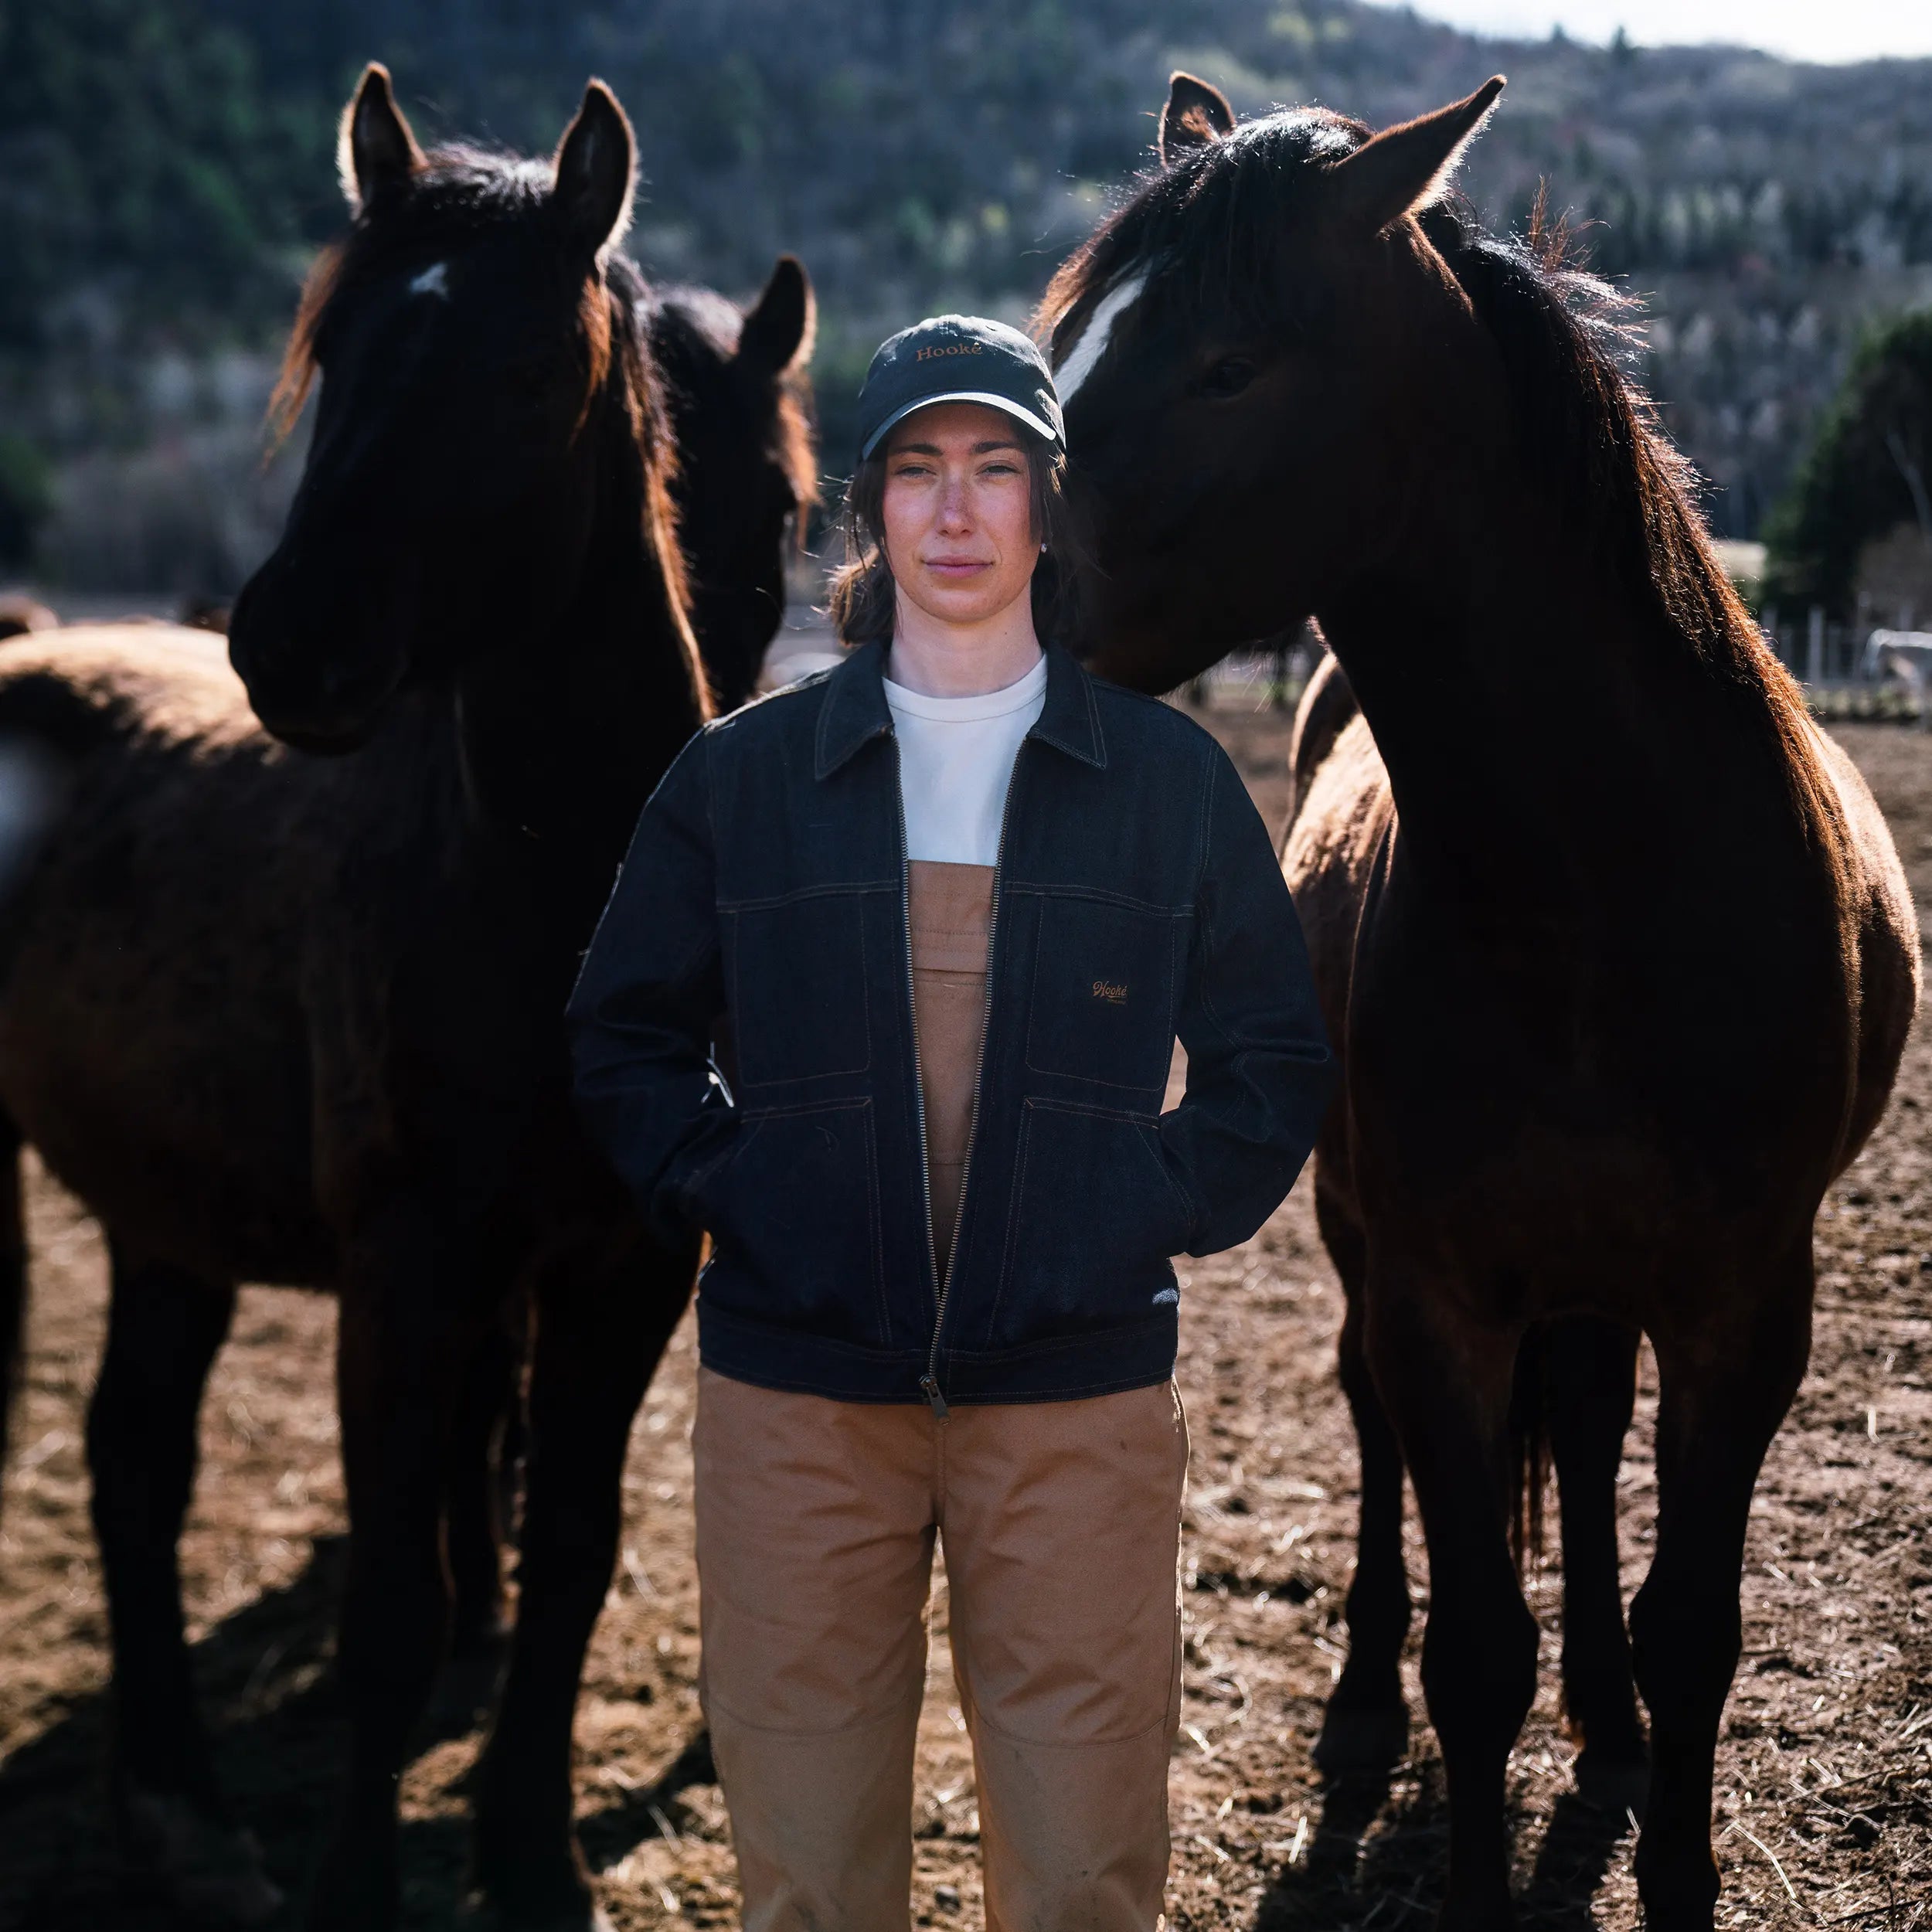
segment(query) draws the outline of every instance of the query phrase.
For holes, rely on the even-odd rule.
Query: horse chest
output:
[[[1774,963],[1752,970],[1739,935],[1706,926],[1679,930],[1674,945],[1637,920],[1617,936],[1560,917],[1479,936],[1400,904],[1379,906],[1357,955],[1344,1049],[1347,1130],[1366,1211],[1372,1198],[1405,1223],[1430,1223],[1443,1240],[1458,1228],[1492,1252],[1500,1230],[1528,1256],[1567,1253],[1580,1267],[1607,1253],[1648,1252],[1663,1240],[1721,1242],[1740,1225],[1786,1230],[1793,1202],[1824,1184],[1848,1076],[1848,1044],[1829,994]]]

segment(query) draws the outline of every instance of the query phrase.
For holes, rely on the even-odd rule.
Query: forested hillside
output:
[[[805,257],[825,300],[819,375],[830,470],[842,466],[852,386],[872,343],[917,311],[961,303],[1022,317],[1053,265],[1145,154],[1168,70],[1185,64],[1221,83],[1243,111],[1314,99],[1384,122],[1459,94],[1499,68],[1512,84],[1467,182],[1492,219],[1520,220],[1539,182],[1588,223],[1598,264],[1653,299],[1651,378],[1676,432],[1713,481],[1713,521],[1726,533],[1752,534],[1790,475],[1811,423],[1868,317],[1932,300],[1932,63],[1804,69],[1739,49],[1648,50],[1483,43],[1397,11],[1338,0],[1041,0],[967,8],[929,0],[591,0],[568,9],[500,0],[0,0],[0,433],[52,466],[60,505],[42,533],[40,564],[72,575],[216,588],[246,565],[274,509],[247,455],[270,355],[308,250],[339,220],[331,158],[333,114],[366,58],[383,58],[424,138],[457,132],[547,149],[590,72],[611,80],[637,122],[648,185],[631,244],[651,274],[749,290],[783,247]]]

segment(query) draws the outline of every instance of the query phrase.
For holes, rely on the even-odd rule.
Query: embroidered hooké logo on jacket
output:
[[[1094,999],[1117,1005],[1124,1005],[1127,1002],[1128,988],[1124,982],[1117,982],[1097,978],[1091,984],[1091,995]]]

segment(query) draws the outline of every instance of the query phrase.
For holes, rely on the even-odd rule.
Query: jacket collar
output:
[[[876,641],[855,648],[827,679],[818,722],[815,757],[815,777],[822,781],[839,769],[866,742],[891,731],[891,718],[883,685],[886,646]],[[1027,734],[1097,768],[1104,768],[1107,760],[1092,679],[1079,662],[1061,647],[1046,648],[1047,684],[1041,715]]]

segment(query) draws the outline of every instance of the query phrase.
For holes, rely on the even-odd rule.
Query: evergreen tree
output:
[[[1865,544],[1903,524],[1916,525],[1932,545],[1932,310],[1901,315],[1871,331],[1860,343],[1788,493],[1768,522],[1766,598],[1792,605],[1820,604],[1842,615],[1852,604],[1859,556]]]

